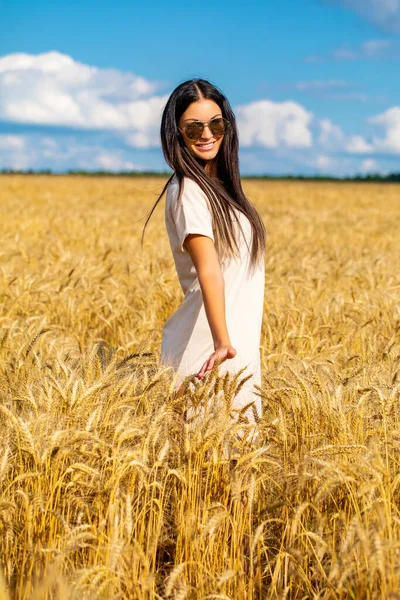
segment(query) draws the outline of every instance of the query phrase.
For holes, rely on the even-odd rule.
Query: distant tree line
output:
[[[400,182],[400,172],[383,175],[379,173],[370,173],[363,175],[359,174],[354,176],[350,176],[338,177],[326,175],[263,175],[246,175],[242,177],[245,179],[280,180],[343,181],[380,182]],[[27,170],[1,169],[0,174],[15,175],[65,175],[121,177],[143,177],[147,176],[158,177],[167,177],[171,175],[171,172],[148,171],[126,171],[114,172],[101,170],[97,171],[69,170],[61,173],[52,171],[51,169],[35,170],[31,169]]]

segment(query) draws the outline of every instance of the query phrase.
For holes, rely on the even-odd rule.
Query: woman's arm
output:
[[[206,372],[212,369],[216,361],[222,361],[232,358],[236,355],[236,351],[232,346],[226,324],[225,309],[225,302],[224,279],[213,240],[206,236],[195,234],[189,234],[185,240],[185,245],[196,269],[202,293],[205,310],[214,343],[214,351],[203,365],[197,375],[199,379],[203,378]]]

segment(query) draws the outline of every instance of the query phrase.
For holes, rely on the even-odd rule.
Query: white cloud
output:
[[[365,103],[369,101],[371,97],[367,95],[367,94],[355,92],[348,92],[350,93],[336,94],[332,94],[330,97],[333,99],[343,101],[353,101]],[[378,96],[377,101],[379,98]]]
[[[360,135],[348,136],[347,137],[340,126],[335,124],[329,119],[323,119],[319,121],[320,133],[317,141],[320,147],[322,147],[325,151],[335,153],[345,151],[351,154],[358,153],[367,153],[372,151],[373,147]]]
[[[333,161],[332,157],[325,155],[320,155],[316,157],[315,165],[316,167],[321,169],[325,169],[329,168],[333,165]]]
[[[340,126],[334,124],[328,119],[322,119],[319,123],[320,133],[316,143],[327,152],[335,152],[342,151],[352,154],[370,154],[375,153],[400,154],[400,106],[396,106],[387,110],[383,113],[369,119],[368,122],[383,129],[383,133],[380,137],[376,135],[370,141],[361,135],[346,135],[343,131]]]
[[[367,142],[363,136],[359,135],[353,135],[355,136],[350,136],[345,146],[346,151],[350,153],[356,154],[360,154],[373,152],[374,148],[371,144]]]
[[[310,147],[312,143],[312,136],[309,126],[313,115],[298,103],[289,101],[280,103],[267,100],[262,100],[237,107],[236,112],[239,128],[241,146],[247,146],[258,145],[271,148],[276,148],[280,146],[293,147]]]
[[[386,31],[391,31],[396,33],[400,33],[400,0],[330,0],[331,3],[340,4],[353,10],[358,14],[379,27]]]
[[[393,46],[393,42],[390,40],[384,40],[372,39],[364,42],[356,49],[347,48],[347,47],[338,48],[332,52],[332,57],[337,60],[342,60],[346,61],[351,60],[355,60],[365,58],[372,58],[381,56],[389,49]]]
[[[301,81],[296,83],[295,86],[298,90],[304,91],[311,90],[324,90],[336,88],[344,88],[349,87],[349,83],[345,81],[341,80],[314,80],[310,81]]]
[[[132,150],[124,148],[108,148],[107,144],[85,140],[82,135],[67,135],[59,136],[59,141],[51,137],[35,133],[22,136],[8,135],[0,135],[0,169],[40,169],[49,168],[55,171],[64,171],[69,169],[123,171],[146,170],[147,167],[132,160]]]
[[[375,137],[373,141],[375,150],[386,151],[396,153],[400,153],[400,106],[396,106],[387,110],[383,113],[368,120],[371,124],[383,127],[384,131],[384,137]]]
[[[21,170],[30,168],[32,164],[32,156],[29,152],[27,146],[27,140],[25,136],[9,134],[0,134],[0,169],[4,168],[13,169],[21,169]]]
[[[361,172],[366,173],[376,172],[379,170],[378,167],[377,162],[373,159],[366,159],[361,163],[360,170]]]
[[[374,57],[381,54],[392,46],[392,40],[368,40],[362,44],[362,49],[364,53],[368,56]]]
[[[25,141],[23,137],[18,135],[4,134],[0,134],[0,150],[22,150],[25,146]]]
[[[335,49],[332,53],[332,57],[336,60],[345,61],[350,61],[355,60],[359,57],[358,56],[354,51],[347,48],[337,48],[339,49]]]
[[[157,84],[128,72],[123,72],[113,69],[102,69],[77,62],[68,56],[57,52],[49,52],[44,54],[34,55],[20,53],[12,54],[0,58],[0,119],[11,122],[72,127],[82,129],[104,129],[120,131],[127,135],[140,135],[142,146],[158,145],[158,128],[162,109],[167,97],[154,95]]]
[[[343,61],[351,61],[384,57],[388,55],[388,50],[392,49],[395,50],[398,45],[396,42],[386,39],[372,39],[366,41],[355,47],[343,46],[335,49],[326,55],[314,56],[309,56],[305,57],[305,61],[310,63],[323,62],[328,60]]]
[[[105,151],[93,157],[98,166],[103,170],[109,171],[113,171],[140,170],[141,167],[139,165],[135,165],[133,162],[125,160],[120,156],[114,153],[106,152]]]
[[[374,98],[364,92],[351,91],[352,84],[344,80],[338,80],[332,79],[330,80],[315,80],[294,82],[291,87],[303,92],[315,94],[320,97],[344,101],[355,101],[365,103]],[[382,96],[378,96],[373,99],[377,101],[382,101]]]
[[[340,126],[333,124],[330,119],[323,119],[319,121],[320,133],[318,142],[325,150],[334,152],[338,150],[342,149],[345,142],[345,135],[342,130]]]

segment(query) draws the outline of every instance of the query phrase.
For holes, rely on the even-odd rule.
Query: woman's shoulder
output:
[[[166,199],[167,205],[176,200],[179,194],[180,186],[180,182],[176,174],[174,174],[171,179],[171,180],[168,185],[166,193]]]
[[[174,173],[169,183],[167,191],[174,191],[180,187],[180,181],[176,173]]]
[[[179,196],[180,191],[182,190],[182,197],[203,196],[205,195],[199,184],[195,181],[189,177],[185,176],[180,179],[176,174],[174,174],[168,187],[167,194],[167,200],[171,202],[172,201],[176,201]]]

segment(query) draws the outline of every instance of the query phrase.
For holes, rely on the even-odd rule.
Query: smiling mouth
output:
[[[197,143],[196,146],[200,151],[208,151],[212,149],[215,143],[215,141],[211,142],[203,143],[201,144]]]

